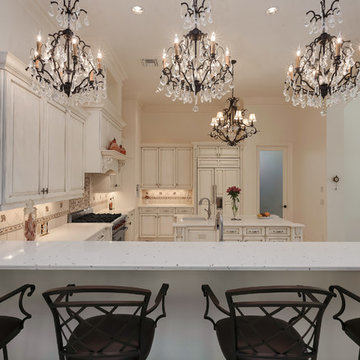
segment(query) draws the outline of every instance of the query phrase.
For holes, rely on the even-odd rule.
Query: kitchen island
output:
[[[8,348],[13,360],[56,360],[56,343],[52,317],[41,295],[45,290],[70,283],[81,284],[103,284],[133,286],[150,288],[155,294],[163,282],[170,284],[166,305],[168,317],[159,323],[149,360],[181,360],[185,359],[204,360],[219,360],[223,358],[211,325],[202,318],[206,303],[200,289],[202,284],[210,284],[225,307],[224,291],[231,288],[263,285],[298,284],[317,286],[325,288],[332,284],[340,284],[360,294],[360,243],[271,242],[267,243],[247,242],[200,243],[94,242],[47,241],[42,240],[34,242],[6,241],[0,243],[0,289],[3,294],[25,283],[35,283],[37,292],[25,304],[26,308],[34,317],[25,324],[25,330]],[[357,347],[342,332],[341,327],[331,318],[340,305],[337,298],[330,305],[325,314],[320,342],[320,354],[318,360],[353,360],[357,355]],[[360,312],[355,306],[349,310],[355,316]],[[10,311],[5,304],[2,311]]]
[[[245,215],[240,217],[242,219],[233,220],[226,218],[224,220],[224,241],[265,242],[276,242],[303,241],[303,233],[304,225],[285,220],[276,216],[272,216],[268,218],[257,218],[257,216]],[[215,224],[215,219],[208,220],[200,216],[179,216],[177,222],[173,224],[174,230],[174,241],[193,241],[197,242],[202,241],[217,241],[217,237],[214,230]]]

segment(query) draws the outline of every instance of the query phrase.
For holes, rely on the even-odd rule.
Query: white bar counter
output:
[[[8,241],[0,242],[0,269],[13,270],[33,269],[48,270],[189,270],[212,271],[336,271],[360,271],[360,243],[341,243],[319,242],[288,243],[278,242],[265,243],[259,242],[218,242],[214,243],[142,242],[60,241],[39,240],[34,242],[16,241]]]

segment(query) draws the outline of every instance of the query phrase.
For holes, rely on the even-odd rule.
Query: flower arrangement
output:
[[[241,189],[235,186],[234,186],[227,188],[227,193],[231,198],[232,202],[232,206],[233,216],[232,220],[239,220],[236,218],[238,210],[239,197],[241,190]]]
[[[238,198],[239,195],[241,191],[241,189],[235,186],[234,186],[227,188],[227,193],[232,199],[237,198]]]

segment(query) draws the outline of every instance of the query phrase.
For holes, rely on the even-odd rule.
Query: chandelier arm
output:
[[[326,12],[325,17],[327,17],[332,14],[334,14],[335,11],[339,9],[339,7],[335,7],[334,9],[335,4],[339,5],[337,4],[339,4],[339,0],[334,0],[330,7],[330,9]]]
[[[314,21],[315,18],[315,22],[319,21],[321,18],[322,17],[318,14],[314,12],[316,11],[311,10],[307,12],[306,15],[307,17],[310,14],[314,15],[313,16],[309,21],[310,23]]]

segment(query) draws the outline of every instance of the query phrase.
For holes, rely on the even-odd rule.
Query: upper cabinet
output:
[[[119,173],[121,167],[126,158],[125,156],[115,151],[106,151],[111,141],[115,138],[118,144],[122,145],[122,130],[126,124],[116,112],[110,102],[106,100],[103,104],[85,107],[89,114],[89,116],[86,122],[86,141],[85,145],[86,153],[86,162],[85,171],[88,173],[106,173],[110,172],[114,175]]]
[[[9,53],[0,53],[0,108],[2,109],[0,121],[2,162],[0,168],[2,181],[1,186],[1,209],[24,206],[26,201],[47,202],[81,196],[84,188],[84,166],[85,162],[84,141],[86,113],[78,109],[67,108],[39,96],[33,92],[28,76],[24,70],[25,66]]]
[[[184,189],[192,189],[192,147],[148,147],[142,147],[142,188],[149,189],[158,188],[169,189],[173,188]]]

